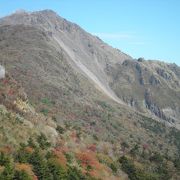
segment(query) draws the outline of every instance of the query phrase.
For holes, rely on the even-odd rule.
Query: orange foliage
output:
[[[53,152],[53,154],[56,158],[56,162],[65,168],[66,168],[67,161],[65,156],[61,150],[54,149]]]
[[[37,178],[33,172],[32,169],[31,165],[23,163],[16,163],[15,166],[15,170],[20,171],[24,171],[35,180]]]
[[[31,147],[25,147],[25,151],[28,153],[30,153],[30,154],[34,152],[34,149]]]
[[[96,154],[91,151],[84,151],[86,152],[81,152],[77,153],[77,159],[79,159],[81,163],[82,166],[86,168],[89,166],[93,168],[94,169],[99,170],[101,169],[101,165],[97,159],[95,155]]]
[[[77,136],[76,131],[73,131],[70,136],[75,142],[77,140]]]
[[[90,176],[95,177],[99,177],[100,176],[98,171],[96,170],[92,170],[89,172]]]
[[[10,146],[5,146],[1,148],[0,147],[0,152],[7,154],[11,154],[13,152],[13,148]]]
[[[96,153],[92,151],[88,150],[85,151],[81,152],[78,152],[76,155],[76,156],[78,160],[80,160],[82,168],[82,171],[84,174],[88,173],[93,177],[102,179],[103,176],[103,180],[105,178],[104,175],[107,176],[105,175],[111,174],[111,171],[107,171],[110,169],[108,168],[104,165],[100,163],[96,157]]]
[[[18,171],[24,171],[28,173],[28,174],[32,172],[32,170],[31,165],[23,163],[16,163],[15,165],[15,169]]]
[[[69,152],[69,151],[68,147],[62,147],[61,150],[61,152],[65,153]]]
[[[66,146],[60,147],[58,146],[54,148],[55,151],[59,151],[63,153],[65,153],[69,152],[68,146],[67,148]]]
[[[4,169],[4,166],[0,166],[0,173],[2,173]]]
[[[38,178],[35,174],[33,177],[33,180],[38,180]]]

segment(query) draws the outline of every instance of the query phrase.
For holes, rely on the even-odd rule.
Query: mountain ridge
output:
[[[80,61],[78,61],[74,60],[79,58],[77,56],[75,59],[75,55],[74,51],[71,50],[74,48],[69,49],[64,45],[63,41],[58,41],[56,35],[59,32],[53,31],[55,32],[49,32],[47,33],[51,33],[54,38],[58,43],[61,42],[60,46],[64,46],[63,47],[69,56],[70,54],[72,61],[73,59],[75,63],[82,71],[84,73],[89,77],[90,77],[92,81],[94,81],[101,90],[105,92],[105,93],[116,101],[120,101],[111,91],[110,93],[107,91],[110,91],[110,87],[109,90],[106,90],[106,89],[98,79],[94,76],[92,79],[93,73],[84,66]],[[53,16],[54,19],[56,19],[57,14],[52,11],[48,10],[44,10],[46,11],[43,11],[27,14],[27,16],[34,16],[35,14],[35,18],[33,18],[30,20],[28,21],[35,21],[35,23],[39,21],[38,20],[39,17],[36,18],[36,15],[40,16],[45,14],[45,15],[49,16]],[[67,28],[71,28],[76,30],[77,28],[79,31],[79,28],[82,34],[83,34],[86,32],[83,30],[77,25],[71,22],[69,27],[66,24],[63,28],[67,29]],[[61,18],[62,23],[67,22],[67,20]],[[24,11],[23,14],[14,14],[15,16],[24,15]],[[13,23],[18,24],[16,21],[16,16],[14,19],[15,22],[12,22],[13,25]],[[32,26],[34,22],[29,22],[31,23],[27,23],[29,26],[32,23]],[[8,16],[7,19],[12,17],[13,16]],[[20,20],[20,24],[24,23]],[[17,19],[22,19],[23,18],[19,18]],[[91,76],[87,75],[90,74],[91,74]],[[49,26],[53,26],[55,25],[51,25]],[[52,28],[56,28],[56,26]],[[88,58],[87,56],[86,54],[86,58]],[[98,63],[97,61],[97,65],[98,67]],[[108,85],[106,85],[107,87],[108,89]],[[42,25],[40,24],[41,25],[37,27],[39,27]],[[92,38],[96,39],[95,37]],[[102,70],[100,69],[99,69],[100,71]],[[7,21],[9,20],[4,20]],[[85,57],[84,55],[83,57]],[[103,83],[105,83],[104,81]]]
[[[168,85],[164,88],[168,91],[179,93],[179,68],[172,65],[164,64],[163,62],[151,61],[145,61],[142,59],[136,60],[118,50],[112,48],[96,37],[89,34],[74,23],[72,23],[61,17],[51,10],[44,10],[42,11],[34,12],[30,13],[26,12],[19,12],[1,19],[0,26],[5,25],[20,25],[22,24],[34,27],[39,28],[44,32],[46,37],[50,39],[56,49],[61,48],[66,53],[68,61],[75,70],[77,70],[87,77],[95,86],[95,87],[118,103],[123,104],[127,104],[137,110],[141,110],[141,112],[151,113],[157,117],[166,121],[173,122],[175,122],[177,127],[180,128],[180,121],[178,117],[180,110],[176,109],[169,107],[167,102],[167,107],[162,107],[151,98],[149,106],[145,95],[149,90],[156,91],[163,83],[163,87],[166,83]],[[136,96],[136,92],[132,91],[124,97],[122,97],[124,87],[120,87],[123,80],[129,85],[127,92],[129,88],[134,89],[130,86],[133,80],[137,84],[139,83],[144,86],[144,92],[141,92],[141,98],[134,101],[134,96]],[[125,67],[126,61],[127,63],[126,67],[131,66],[122,76],[120,81],[117,86],[113,78],[116,71],[114,68],[118,66],[121,68]],[[134,73],[138,75],[133,77],[129,74],[132,70],[133,66],[135,66]],[[148,80],[143,85],[143,78],[147,76]],[[126,80],[125,75],[132,79],[132,81]],[[132,99],[132,103],[129,103],[128,96]],[[140,85],[136,91],[142,91]],[[142,69],[145,69],[144,74],[141,73]],[[156,77],[161,78],[161,85],[160,82]],[[109,73],[109,69],[115,71]],[[133,78],[137,76],[138,80]],[[156,94],[156,92],[152,92],[151,94]],[[180,101],[177,101],[179,106]],[[121,93],[119,96],[119,90]],[[168,75],[170,79],[168,80]],[[175,98],[178,94],[174,96]],[[143,105],[145,100],[145,105]]]

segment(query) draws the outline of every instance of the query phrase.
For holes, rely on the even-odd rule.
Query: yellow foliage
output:
[[[4,170],[4,166],[0,166],[0,172],[1,174]]]
[[[144,166],[144,165],[136,161],[134,161],[134,164],[136,168],[143,170]]]
[[[27,113],[28,112],[32,112],[33,110],[28,104],[26,101],[23,101],[19,98],[18,98],[14,101],[14,105],[21,111]]]
[[[32,170],[32,169],[31,165],[23,163],[16,163],[15,166],[15,170],[20,171],[24,171],[29,175],[32,177],[34,177],[35,176]]]

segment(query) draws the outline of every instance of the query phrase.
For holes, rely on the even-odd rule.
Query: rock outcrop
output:
[[[0,79],[6,78],[5,77],[5,68],[4,67],[0,65]]]

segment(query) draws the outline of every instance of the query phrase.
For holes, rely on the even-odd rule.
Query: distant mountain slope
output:
[[[7,25],[16,25],[16,32],[13,32],[12,37],[16,33],[23,43],[26,37],[35,41],[30,42],[29,46],[35,42],[36,38],[40,40],[45,40],[47,42],[39,42],[38,45],[42,52],[36,57],[41,58],[42,54],[46,58],[43,54],[45,44],[47,50],[49,45],[52,52],[48,52],[53,60],[54,56],[58,58],[63,55],[61,59],[65,59],[68,63],[67,67],[75,69],[68,71],[76,73],[76,71],[84,75],[93,83],[96,88],[117,102],[123,104],[123,101],[137,110],[155,115],[157,117],[164,120],[177,127],[180,128],[180,121],[179,117],[180,111],[180,84],[179,76],[180,71],[178,66],[157,62],[159,61],[135,61],[129,56],[116,49],[114,49],[101,41],[100,39],[87,33],[77,25],[66,20],[60,17],[54,12],[50,10],[41,11],[32,13],[23,12],[18,12],[0,20],[0,26]],[[29,32],[29,36],[32,31],[26,29],[33,29],[37,33],[32,37],[27,37],[26,32],[21,36],[22,26],[29,26],[23,28]],[[51,74],[53,71],[53,65],[57,64],[56,62],[47,65]],[[7,31],[2,29],[3,33],[7,34],[10,30]],[[27,54],[30,53],[29,49],[33,49],[28,46]],[[26,55],[29,59],[34,59],[33,57],[29,57]],[[34,69],[36,73],[41,71],[39,71]],[[63,68],[59,63],[59,67]],[[39,34],[41,34],[41,39],[40,38]],[[44,68],[44,73],[46,73]]]

